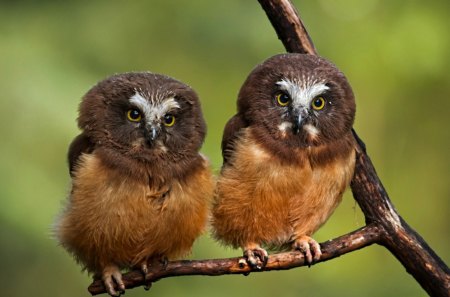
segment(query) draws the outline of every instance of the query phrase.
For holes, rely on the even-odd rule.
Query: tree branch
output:
[[[351,183],[351,187],[355,199],[361,208],[366,218],[366,223],[374,223],[378,226],[383,229],[382,235],[378,243],[384,246],[400,261],[405,268],[416,280],[430,296],[450,296],[450,271],[448,267],[428,245],[419,234],[414,231],[403,219],[397,212],[393,206],[381,182],[378,177],[371,161],[367,154],[360,150],[358,150],[355,171],[355,175]]]
[[[258,0],[260,4],[266,13],[279,38],[288,52],[317,55],[317,52],[313,43],[303,23],[300,18],[296,9],[289,0],[280,0],[272,1]]]
[[[353,132],[357,143],[357,148],[355,173],[351,186],[354,197],[364,214],[367,226],[348,234],[321,244],[323,254],[317,264],[375,243],[385,246],[403,265],[406,269],[431,296],[450,296],[450,271],[446,265],[414,230],[400,217],[394,208],[365,150],[365,146],[354,130]],[[293,52],[317,55],[316,50],[295,8],[289,0],[258,0],[265,11],[277,34],[288,52]],[[205,275],[214,276],[228,274],[247,274],[252,271],[246,264],[243,258],[230,258],[226,259],[172,261],[165,266],[151,267],[146,279],[154,282],[163,278],[186,275]],[[303,254],[296,252],[288,252],[270,255],[267,265],[263,270],[255,270],[254,272],[289,269],[305,265]],[[123,275],[126,288],[133,288],[144,284],[144,277],[140,271],[132,271]],[[92,295],[106,292],[102,281],[96,280],[87,288]]]
[[[447,266],[418,234],[402,219],[393,206],[389,197],[377,174],[369,157],[366,153],[365,144],[353,129],[354,136],[357,142],[357,150],[355,174],[351,184],[353,195],[365,216],[366,224],[375,223],[383,230],[379,243],[385,246],[403,265],[406,269],[431,296],[450,296],[450,271]],[[296,10],[289,0],[258,0],[266,13],[288,52],[293,52],[313,54],[317,54],[310,38]],[[295,38],[291,36],[301,34]]]
[[[270,255],[268,262],[264,269],[260,270],[253,270],[246,264],[245,259],[241,257],[221,259],[199,260],[191,260],[171,261],[164,267],[162,264],[158,266],[150,267],[147,275],[147,279],[154,282],[164,278],[176,276],[191,275],[201,275],[214,276],[230,274],[247,274],[251,272],[258,272],[276,270],[286,270],[306,265],[303,254],[299,252],[287,252]],[[372,244],[379,241],[381,235],[380,231],[376,225],[372,224],[340,237],[320,244],[323,253],[319,261],[314,264],[329,260]],[[144,275],[139,271],[132,271],[123,275],[123,280],[125,284],[126,288],[133,288],[144,284]],[[91,294],[94,295],[105,293],[105,288],[101,280],[97,280],[90,285],[88,289]]]

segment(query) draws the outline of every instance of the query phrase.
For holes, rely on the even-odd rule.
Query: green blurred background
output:
[[[234,112],[236,95],[243,80],[256,64],[275,53],[283,52],[283,48],[257,1],[212,1],[206,0],[144,1],[23,1],[0,1],[0,128],[2,140],[0,147],[0,285],[3,296],[88,296],[89,278],[50,236],[51,225],[67,193],[70,183],[66,161],[66,150],[71,140],[78,132],[76,125],[77,109],[81,96],[96,82],[114,73],[138,70],[147,70],[172,76],[193,86],[200,95],[209,130],[203,152],[210,157],[215,170],[222,166],[219,145],[224,124]],[[350,80],[357,98],[356,129],[366,143],[374,164],[396,207],[408,223],[418,231],[446,263],[450,261],[450,185],[449,131],[450,117],[450,42],[449,1],[322,0],[318,1],[294,1],[320,53],[337,64]],[[423,290],[388,251],[378,246],[372,246],[319,265],[282,272],[254,273],[249,276],[195,277],[180,277],[161,280],[147,293],[141,288],[129,290],[127,296],[426,296]],[[356,229],[364,224],[364,217],[348,193],[344,201],[329,221],[315,236],[320,242]],[[240,251],[222,247],[205,235],[196,242],[191,258],[213,258],[241,255]]]

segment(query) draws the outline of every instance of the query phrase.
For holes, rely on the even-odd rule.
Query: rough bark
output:
[[[350,185],[355,199],[365,215],[367,226],[348,234],[321,244],[323,255],[317,263],[323,262],[375,243],[385,246],[402,264],[406,269],[431,296],[450,296],[450,270],[419,235],[402,219],[393,206],[388,195],[376,173],[375,169],[366,151],[364,143],[353,130],[357,144],[357,149],[355,175]],[[209,260],[173,261],[164,266],[151,267],[147,275],[147,279],[153,281],[173,276],[192,275],[205,275],[214,276],[228,274],[244,274],[274,270],[284,270],[306,265],[302,253],[294,252],[271,254],[265,269],[252,271],[245,263],[244,258],[213,259]],[[293,52],[316,55],[316,50],[295,8],[289,0],[258,0],[265,11],[277,34],[288,52]],[[144,277],[140,271],[131,271],[123,276],[126,288],[131,288],[144,285]],[[89,287],[89,292],[94,295],[104,293],[105,289],[101,281],[95,281]]]
[[[366,152],[365,145],[354,130],[353,132],[358,144],[356,160],[355,174],[351,184],[353,195],[365,216],[366,224],[376,223],[382,235],[378,243],[386,247],[402,264],[406,269],[431,296],[450,296],[450,271],[447,266],[415,231],[402,219],[393,206],[389,197],[379,178],[371,161]],[[315,48],[296,10],[289,0],[258,0],[265,11],[287,51],[317,55]]]
[[[405,268],[416,280],[430,296],[450,296],[450,271],[448,267],[428,245],[419,234],[414,231],[403,219],[397,212],[391,202],[388,195],[376,173],[375,169],[368,155],[359,147],[356,160],[355,175],[351,183],[352,192],[355,199],[364,213],[366,219],[366,223],[377,225],[382,234],[378,243],[386,247],[402,264]]]
[[[258,272],[276,270],[286,270],[306,265],[303,254],[299,252],[288,252],[270,255],[268,262],[264,269],[260,270],[252,270],[246,263],[243,257],[220,259],[198,260],[185,260],[168,262],[166,266],[162,264],[158,266],[150,267],[147,275],[147,279],[153,282],[157,281],[163,278],[186,275],[201,275],[214,276],[230,274],[247,274],[251,272]],[[379,241],[380,233],[376,225],[369,225],[358,230],[335,239],[322,243],[321,248],[323,253],[320,259],[315,264],[329,260],[372,244]],[[133,288],[144,284],[144,275],[139,271],[132,271],[122,275],[126,288]],[[90,285],[88,289],[91,294],[94,295],[105,293],[105,288],[101,280],[97,280]]]

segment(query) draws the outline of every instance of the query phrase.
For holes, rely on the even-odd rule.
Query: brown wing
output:
[[[241,114],[236,114],[228,121],[225,127],[222,140],[221,146],[222,150],[222,154],[224,161],[224,166],[228,162],[233,152],[234,148],[234,142],[237,137],[239,132],[244,128],[248,126],[246,121]]]
[[[69,148],[68,154],[69,170],[70,175],[73,176],[73,172],[82,153],[91,153],[94,149],[94,143],[92,143],[88,137],[83,133],[79,135],[72,141],[72,142]]]

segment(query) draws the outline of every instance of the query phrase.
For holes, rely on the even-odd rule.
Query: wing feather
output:
[[[88,136],[83,133],[79,135],[72,141],[72,142],[69,148],[68,154],[69,172],[72,177],[73,175],[80,157],[83,153],[92,153],[95,147],[94,143],[90,140]]]
[[[222,154],[224,161],[224,166],[229,162],[234,150],[234,144],[238,136],[240,131],[248,126],[247,122],[241,114],[236,114],[228,121],[225,127],[224,131],[221,145],[222,149]]]

